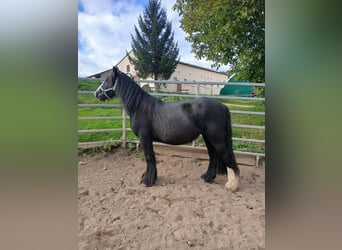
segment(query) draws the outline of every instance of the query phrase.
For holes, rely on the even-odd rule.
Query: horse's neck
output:
[[[133,115],[138,112],[151,112],[154,107],[155,109],[156,104],[158,103],[162,103],[160,100],[152,96],[145,91],[138,85],[133,81],[129,79],[129,80],[124,79],[120,82],[118,94],[121,99],[126,111],[129,115]]]

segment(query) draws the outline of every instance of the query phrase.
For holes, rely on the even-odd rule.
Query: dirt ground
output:
[[[226,249],[265,249],[265,168],[263,163],[258,167],[239,164],[241,175],[241,185],[237,193],[232,193],[224,187],[227,180],[227,176],[217,176],[212,184],[205,183],[200,177],[202,173],[206,171],[209,161],[203,156],[194,154],[190,157],[180,151],[174,151],[170,149],[156,149],[158,176],[155,186],[147,188],[139,184],[141,175],[145,170],[145,163],[141,153],[130,152],[124,149],[116,149],[110,153],[83,154],[79,155],[78,176],[78,232],[79,238],[78,249],[86,250],[118,249],[122,250],[135,249],[179,249],[201,249],[205,250]]]

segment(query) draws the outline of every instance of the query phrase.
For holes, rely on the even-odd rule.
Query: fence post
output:
[[[122,108],[122,135],[121,140],[124,147],[126,147],[126,113],[124,108]]]
[[[197,83],[195,89],[195,93],[197,99],[199,96],[200,89],[200,85],[201,84]]]

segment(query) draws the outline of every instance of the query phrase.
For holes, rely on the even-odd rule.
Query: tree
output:
[[[135,37],[131,33],[132,41],[131,46],[135,57],[128,56],[129,60],[134,66],[139,77],[145,78],[149,75],[153,76],[154,80],[163,79],[169,79],[171,75],[174,71],[179,61],[178,57],[179,53],[178,43],[174,41],[174,34],[172,31],[171,21],[167,21],[166,9],[162,8],[159,0],[150,0],[148,5],[145,9],[142,16],[140,15],[138,19],[138,23],[140,30],[135,26]]]
[[[248,80],[252,82],[264,82],[265,78],[265,20],[264,16],[265,4],[264,0],[218,0],[214,1],[202,0],[178,0],[173,7],[181,15],[181,27],[187,34],[186,38],[191,44],[192,50],[198,58],[205,58],[214,62],[214,66],[226,65],[230,64],[232,67],[232,72],[236,73],[235,78],[239,80]]]

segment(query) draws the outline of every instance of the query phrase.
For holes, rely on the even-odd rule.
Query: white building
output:
[[[206,68],[182,62],[179,62],[174,72],[171,76],[169,80],[182,81],[207,82],[226,82],[228,79],[228,74],[216,71]],[[192,94],[196,93],[196,85],[188,84],[170,84],[164,85],[162,84],[159,91],[172,92],[177,92],[188,93]],[[140,80],[135,70],[133,65],[129,62],[128,56],[127,55],[122,59],[115,65],[123,72],[129,74],[136,80]],[[218,95],[223,85],[200,85],[199,93],[209,95]],[[112,68],[107,70],[87,77],[104,78],[108,76],[111,72]],[[142,83],[139,85],[143,86],[148,84],[152,90],[154,87],[154,83]],[[153,80],[153,77],[147,77],[146,80]],[[132,50],[130,54],[132,57]]]

